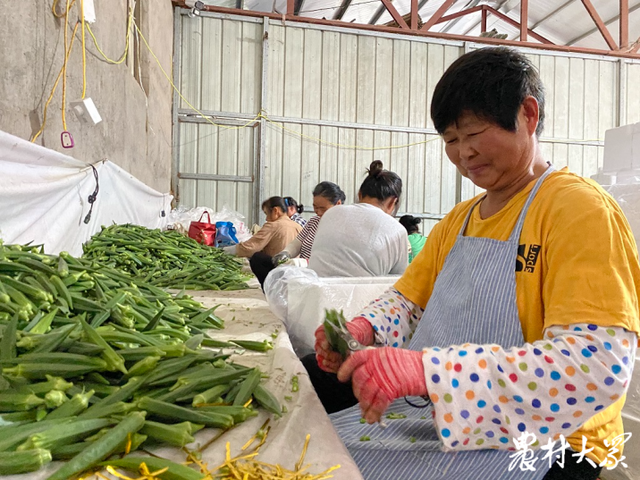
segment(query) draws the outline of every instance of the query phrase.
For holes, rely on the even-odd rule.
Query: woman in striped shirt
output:
[[[334,206],[343,204],[346,199],[346,195],[338,185],[331,182],[325,181],[318,184],[313,191],[313,207],[316,214],[306,224],[295,240],[289,243],[283,251],[272,257],[265,255],[260,255],[252,257],[250,262],[252,270],[262,285],[268,273],[280,264],[289,263],[299,266],[307,266],[312,247],[320,220],[326,211]]]

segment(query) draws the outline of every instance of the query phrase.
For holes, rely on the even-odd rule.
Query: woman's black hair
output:
[[[284,214],[287,212],[287,207],[284,198],[279,196],[274,196],[269,198],[262,203],[262,209],[270,211],[274,208],[280,208]]]
[[[291,197],[284,197],[284,201],[286,208],[291,207],[295,207],[298,214],[302,214],[304,210],[304,206],[301,204],[299,205],[296,201],[296,200]]]
[[[527,96],[532,96],[537,100],[539,108],[539,119],[535,134],[539,137],[543,130],[545,116],[544,109],[545,101],[544,88],[536,68],[526,56],[512,48],[502,47],[489,47],[475,50],[460,57],[449,66],[435,87],[431,105],[431,115],[436,129],[441,135],[450,126],[456,123],[465,112],[469,112],[480,118],[491,122],[508,131],[514,132],[520,107]]]
[[[383,201],[391,197],[400,198],[402,191],[402,180],[396,173],[383,169],[383,163],[379,160],[375,160],[370,165],[367,176],[361,185],[359,191],[361,197],[370,197]]]
[[[421,218],[410,215],[404,215],[398,220],[406,229],[408,234],[419,233],[419,228],[418,226],[421,222]]]
[[[316,185],[312,193],[313,197],[320,196],[326,199],[335,205],[340,201],[344,204],[346,200],[346,195],[338,185],[332,182],[324,181]]]

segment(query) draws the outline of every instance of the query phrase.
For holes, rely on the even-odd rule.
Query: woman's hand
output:
[[[363,418],[369,423],[377,423],[392,401],[402,396],[424,396],[428,395],[422,358],[422,352],[390,347],[383,347],[355,352],[345,361],[338,371],[338,379],[344,383],[351,378],[354,394],[359,401]]]
[[[323,370],[327,372],[336,373],[340,367],[344,360],[341,354],[332,349],[326,337],[323,324],[315,330],[315,349],[317,357],[318,366]],[[350,334],[361,344],[367,346],[372,345],[374,340],[374,334],[372,325],[367,320],[362,317],[358,317],[346,323],[346,327]]]

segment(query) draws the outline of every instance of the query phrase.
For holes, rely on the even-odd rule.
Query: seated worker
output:
[[[362,277],[396,275],[403,273],[408,263],[407,231],[393,218],[398,209],[402,190],[402,181],[397,174],[383,169],[382,161],[373,161],[370,166],[368,173],[358,192],[359,203],[354,205],[343,205],[330,209],[323,217],[318,228],[309,261],[309,268],[313,269],[320,277]]]
[[[272,257],[263,253],[254,255],[250,261],[252,270],[262,286],[268,273],[279,265],[284,263],[299,266],[307,266],[312,247],[320,220],[326,211],[334,206],[343,204],[347,198],[344,193],[336,183],[325,181],[318,184],[313,191],[313,207],[316,214],[306,224],[296,238],[286,246],[284,250]]]
[[[338,374],[332,386],[313,384],[329,398],[351,395],[354,406],[331,415],[332,422],[366,480],[456,480],[482,478],[497,480],[597,480],[603,466],[612,467],[623,457],[624,430],[621,415],[634,366],[639,333],[640,266],[636,244],[628,222],[616,201],[595,182],[571,173],[565,168],[558,171],[544,159],[539,142],[545,118],[544,88],[535,66],[524,54],[504,46],[473,50],[452,63],[435,87],[430,110],[434,125],[444,141],[445,153],[461,174],[486,192],[456,205],[432,230],[422,252],[395,285],[345,325],[357,342],[371,348],[352,353],[345,359],[330,348],[323,329],[316,330],[317,367]],[[375,425],[387,411],[395,414],[384,430]],[[514,457],[514,447],[528,455],[525,464]],[[527,263],[519,262],[521,250],[527,251]],[[431,406],[428,412],[412,405]],[[359,441],[366,434],[372,441]]]
[[[410,249],[409,254],[409,263],[411,263],[416,256],[420,253],[426,242],[426,237],[420,234],[418,225],[421,223],[421,219],[410,215],[403,215],[399,220],[400,224],[404,226],[407,231]]]
[[[289,219],[286,213],[286,207],[283,197],[274,196],[263,202],[262,209],[266,216],[267,221],[257,233],[248,240],[232,246],[223,248],[226,253],[234,254],[240,257],[250,257],[259,252],[272,256],[279,252],[294,239],[300,232],[302,228],[299,224]]]
[[[285,206],[287,207],[286,213],[289,218],[297,223],[303,227],[304,227],[307,222],[301,215],[304,210],[304,206],[296,202],[296,200],[291,197],[284,197]]]

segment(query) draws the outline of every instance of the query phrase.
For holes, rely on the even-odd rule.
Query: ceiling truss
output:
[[[472,7],[446,15],[447,11],[455,4],[457,0],[444,0],[438,9],[427,19],[420,19],[419,12],[429,0],[411,0],[411,11],[402,16],[390,0],[380,0],[380,6],[367,25],[342,21],[353,0],[343,0],[332,16],[331,20],[300,16],[305,0],[287,0],[287,12],[282,14],[259,12],[206,5],[203,10],[208,11],[257,16],[271,16],[285,20],[294,20],[312,23],[343,26],[432,37],[472,40],[477,42],[496,43],[511,45],[524,45],[536,48],[603,54],[625,57],[639,58],[640,39],[630,44],[629,33],[629,13],[640,7],[640,3],[629,10],[629,0],[619,0],[619,13],[616,17],[604,22],[590,0],[580,0],[595,25],[594,29],[584,33],[572,40],[566,45],[557,45],[534,30],[547,20],[577,0],[568,0],[534,25],[529,26],[529,0],[520,0],[519,15],[517,21],[499,10],[506,2],[494,8],[486,4],[471,3]],[[487,30],[487,20],[489,16],[494,16],[518,29],[518,39],[508,40],[486,37],[468,36],[469,32],[480,26],[483,33]],[[430,30],[436,25],[448,22],[454,22],[468,15],[480,15],[480,21],[463,35],[454,35]],[[599,30],[609,50],[588,49],[571,46],[576,42]],[[394,22],[386,25],[374,25],[386,10],[391,16]],[[607,26],[615,20],[619,20],[619,29],[616,40]],[[172,0],[174,5],[187,8],[183,0]],[[236,6],[242,6],[242,0],[237,0]]]

